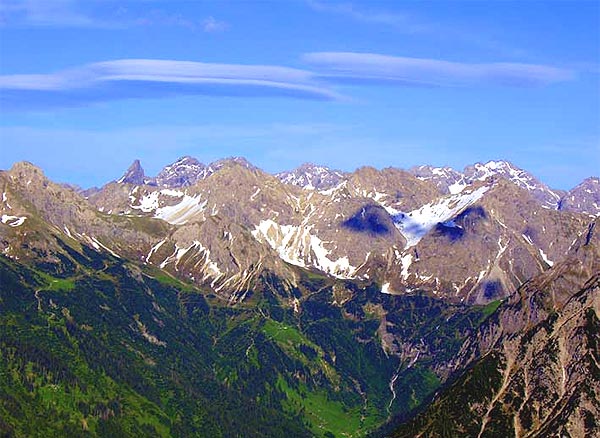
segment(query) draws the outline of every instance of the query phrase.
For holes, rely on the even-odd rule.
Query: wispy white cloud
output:
[[[99,1],[67,0],[0,0],[0,25],[5,26],[38,27],[71,28],[95,28],[114,29],[150,26],[159,26],[184,28],[194,31],[201,31],[209,33],[223,32],[229,29],[229,23],[210,16],[203,18],[189,17],[181,13],[168,11],[158,8],[143,9],[133,8],[109,0]]]
[[[478,86],[505,86],[528,87],[543,86],[574,79],[575,71],[545,65],[501,62],[489,63],[470,63],[456,62],[434,59],[391,56],[369,53],[341,52],[318,52],[305,54],[303,60],[317,68],[321,77],[333,82],[358,83],[369,83],[411,86],[457,87]]]
[[[351,3],[324,2],[315,0],[307,0],[307,5],[315,11],[335,14],[345,16],[357,21],[361,22],[385,25],[395,27],[408,33],[415,33],[427,31],[430,27],[424,23],[419,22],[413,17],[408,14],[402,13],[396,13],[384,11],[370,10],[358,7]]]
[[[55,27],[103,27],[104,23],[94,19],[78,9],[76,3],[72,0],[0,0],[0,11],[1,23],[4,25],[15,24],[27,24],[32,26]]]
[[[203,31],[209,33],[216,33],[225,31],[229,28],[229,24],[223,21],[218,20],[213,17],[214,16],[210,16],[205,19],[201,23]]]
[[[326,100],[333,100],[341,98],[333,90],[317,80],[310,71],[270,65],[219,64],[184,61],[145,59],[125,59],[89,64],[50,74],[0,75],[0,99],[14,108],[22,104],[33,106],[62,106],[79,105],[102,101],[129,98],[154,98],[181,95],[252,96],[266,96]]]
[[[309,70],[273,65],[251,65],[207,63],[188,61],[146,59],[124,59],[88,64],[49,74],[22,74],[0,75],[0,101],[6,109],[41,109],[64,106],[81,106],[97,102],[133,98],[160,98],[184,95],[232,96],[243,97],[280,97],[319,100],[348,100],[334,89],[336,85],[397,85],[411,87],[485,87],[495,86],[518,87],[538,87],[575,79],[575,71],[545,65],[514,63],[461,63],[434,59],[401,57],[367,53],[337,52],[306,53],[302,59],[314,68]]]
[[[125,27],[140,26],[162,26],[186,28],[193,31],[200,31],[208,33],[219,33],[227,31],[230,27],[229,23],[217,19],[212,16],[209,16],[203,19],[197,19],[194,17],[188,17],[180,13],[173,13],[158,9],[153,9],[144,14],[132,15],[127,11],[121,13],[121,19],[116,22],[122,23]]]
[[[482,28],[473,28],[474,23],[464,24],[441,23],[437,20],[404,11],[393,11],[377,8],[368,7],[369,2],[358,2],[354,3],[348,2],[306,0],[306,4],[315,12],[345,17],[355,22],[392,29],[397,32],[409,35],[417,35],[438,41],[450,41],[475,47],[499,54],[511,56],[523,56],[527,53],[522,49],[504,43],[497,38],[489,35],[489,25]],[[391,2],[386,5],[402,6],[401,2]]]

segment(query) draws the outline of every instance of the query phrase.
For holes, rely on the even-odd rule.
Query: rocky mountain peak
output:
[[[508,417],[508,435],[524,436],[531,424],[546,434],[553,423],[546,420],[564,407],[593,406],[588,418],[598,418],[597,389],[588,398],[584,384],[594,370],[589,352],[596,350],[598,286],[579,292],[592,274],[597,281],[600,270],[599,217],[591,224],[587,215],[545,208],[533,198],[535,192],[502,175],[527,177],[508,162],[472,166],[474,175],[490,175],[470,181],[457,193],[441,194],[429,178],[450,176],[452,168],[420,167],[420,176],[398,169],[365,167],[343,176],[340,185],[331,190],[304,190],[265,173],[240,157],[220,160],[207,166],[186,155],[163,169],[156,179],[146,178],[137,159],[119,182],[112,182],[86,198],[72,189],[51,182],[31,163],[17,163],[10,172],[0,172],[0,260],[7,266],[31,265],[50,274],[40,277],[33,270],[25,308],[38,318],[47,310],[50,318],[62,307],[77,325],[65,326],[75,334],[101,333],[100,320],[112,325],[123,314],[123,333],[134,334],[132,345],[150,344],[145,352],[159,360],[172,344],[179,355],[179,334],[166,324],[212,330],[213,324],[197,324],[207,306],[228,304],[254,315],[254,304],[268,321],[256,326],[257,336],[234,333],[216,343],[226,348],[244,339],[232,361],[251,359],[263,340],[287,326],[296,339],[302,331],[291,328],[292,315],[301,314],[297,321],[323,321],[322,336],[339,329],[330,318],[346,318],[359,346],[368,345],[364,355],[355,349],[348,352],[355,358],[369,358],[382,347],[379,358],[392,361],[372,394],[379,394],[389,381],[390,393],[378,409],[392,415],[394,407],[408,405],[415,375],[445,383],[452,372],[461,370],[490,353],[496,358],[483,373],[484,385],[475,385],[473,403],[452,395],[460,414],[478,421],[472,432],[460,423],[454,436],[494,435],[492,425],[504,412],[519,411],[518,423]],[[315,357],[314,363],[327,363],[314,382],[321,391],[324,373],[337,370],[335,361],[312,340],[303,351],[294,349],[291,359]],[[296,169],[316,177],[336,172],[307,162]],[[120,310],[135,294],[148,300],[147,310]],[[367,387],[353,377],[344,386],[352,394]],[[267,302],[285,317],[285,326],[271,319]],[[222,321],[206,339],[208,347],[221,335]],[[583,194],[600,183],[596,177],[579,185]],[[597,436],[581,426],[568,436]],[[278,378],[278,372],[258,372],[247,366],[247,373]],[[293,381],[306,377],[293,360]],[[72,283],[73,292],[66,293],[53,287]],[[122,284],[103,280],[110,276],[126,278]],[[56,274],[57,278],[45,290],[38,287]],[[88,292],[99,295],[92,300],[76,295]],[[411,424],[405,436],[414,436],[417,429]],[[5,292],[0,301],[17,303]],[[328,349],[338,339],[325,337]],[[165,184],[189,184],[182,190]],[[167,318],[169,309],[176,310],[171,323]],[[286,337],[283,351],[292,351]],[[357,400],[359,411],[367,397]]]
[[[538,187],[545,186],[531,174],[506,160],[491,160],[485,163],[478,162],[470,166],[466,166],[463,172],[468,181],[484,181],[490,178],[501,176],[509,180],[519,186],[530,190],[534,190]]]
[[[156,177],[156,184],[159,186],[171,188],[190,186],[194,184],[200,179],[205,178],[206,166],[195,158],[190,156],[183,156],[173,163],[163,168]]]
[[[508,179],[514,184],[531,192],[534,198],[538,200],[545,208],[557,209],[561,195],[541,182],[530,173],[505,160],[492,160],[484,164],[478,163],[471,166],[467,166],[464,171],[465,176],[469,181],[480,180],[486,180],[491,177],[498,176]]]
[[[308,189],[326,190],[335,187],[341,183],[345,177],[342,171],[333,170],[326,166],[322,166],[306,162],[295,169],[290,171],[281,172],[275,175],[284,183],[297,186]]]
[[[465,175],[471,176],[476,179],[486,179],[487,174],[490,176],[499,173],[512,173],[516,172],[519,173],[524,171],[506,160],[491,160],[485,163],[478,162],[470,166],[467,166],[464,171]]]
[[[534,198],[546,208],[558,209],[562,192],[551,189],[537,179],[531,174],[506,160],[492,160],[485,163],[478,162],[472,165],[466,166],[462,172],[456,170],[449,167],[420,166],[411,168],[409,171],[419,179],[431,182],[436,185],[441,192],[455,194],[459,193],[466,187],[477,181],[486,181],[499,178],[507,179],[517,186],[527,190],[532,194]]]
[[[245,158],[243,157],[232,156],[232,157],[223,158],[213,162],[208,166],[215,171],[221,168],[226,166],[237,165],[247,168],[247,169],[256,170],[257,168]]]
[[[575,211],[597,216],[600,215],[600,177],[589,177],[572,189],[561,199],[559,209],[569,211]]]
[[[198,164],[199,162],[197,159],[191,156],[187,155],[181,157],[173,164],[185,164],[189,163],[194,164]]]
[[[11,180],[11,184],[21,187],[23,191],[31,193],[35,192],[39,193],[45,190],[49,184],[49,180],[44,173],[42,169],[31,163],[26,161],[22,161],[14,164],[10,170],[5,175]]]
[[[34,175],[43,176],[43,171],[38,167],[32,163],[27,161],[22,161],[14,164],[10,170],[10,173],[15,176],[17,175],[24,176],[32,176]]]
[[[458,193],[466,186],[465,175],[448,166],[441,167],[437,167],[429,165],[421,165],[409,169],[409,172],[416,176],[420,180],[433,182],[443,194],[454,194]]]
[[[125,183],[137,185],[141,185],[144,184],[145,175],[139,159],[136,159],[130,166],[120,179],[116,182],[121,183]]]

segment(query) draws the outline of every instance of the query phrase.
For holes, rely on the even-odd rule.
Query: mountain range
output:
[[[364,436],[545,436],[558,430],[562,436],[586,436],[598,432],[600,385],[598,350],[600,178],[592,176],[568,192],[551,189],[529,173],[504,160],[478,163],[461,170],[424,166],[407,169],[363,167],[350,173],[310,164],[271,176],[242,158],[228,158],[206,165],[191,157],[183,157],[149,178],[137,159],[122,176],[100,188],[82,190],[52,182],[34,164],[22,162],[0,173],[1,355],[0,435],[7,436]],[[250,422],[239,421],[250,412],[255,413]]]

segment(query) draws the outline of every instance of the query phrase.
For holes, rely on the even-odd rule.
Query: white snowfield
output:
[[[479,201],[493,186],[490,184],[475,188],[464,180],[460,180],[450,187],[451,193],[410,212],[401,211],[385,204],[389,195],[377,191],[361,193],[359,195],[371,198],[385,208],[391,216],[396,227],[405,238],[407,243],[403,250],[397,250],[396,258],[399,263],[399,276],[406,281],[411,274],[409,270],[414,261],[412,255],[405,251],[418,244],[420,240],[440,223],[450,227],[460,227],[452,220],[470,206]],[[318,236],[311,219],[313,211],[306,214],[300,225],[282,225],[271,219],[262,219],[252,232],[254,238],[275,250],[281,259],[291,264],[302,267],[312,267],[339,278],[355,278],[362,265],[357,267],[351,265],[348,256],[340,254],[334,258],[335,248],[331,242],[324,242]],[[211,211],[207,200],[202,200],[202,195],[189,195],[184,191],[169,189],[164,189],[149,193],[137,201],[137,209],[148,213],[173,225],[182,225],[196,218],[204,219],[204,214]],[[475,165],[480,180],[485,180],[503,170],[511,174],[514,179],[521,179],[522,184],[530,184],[526,174],[504,162],[490,162],[483,165]],[[220,270],[210,261],[208,252],[197,244],[186,248],[176,248],[175,252],[161,264],[176,263],[187,252],[194,249],[206,255],[205,270],[211,273],[213,277],[220,277]],[[331,202],[344,201],[336,194],[347,185],[345,180],[332,189],[319,191],[322,196],[331,196]],[[158,242],[149,252],[146,258],[147,262],[163,243]],[[384,282],[382,288],[384,293],[393,293],[389,283]],[[250,198],[252,202],[262,191],[256,186]],[[540,249],[540,256],[549,266],[553,263]],[[178,202],[174,205],[164,205],[162,196],[169,196],[169,202]],[[447,169],[432,169],[434,174],[446,172]],[[504,242],[499,242],[501,254],[506,248]],[[533,244],[528,236],[522,236],[526,241]]]
[[[447,196],[435,202],[424,205],[418,209],[407,213],[397,210],[391,207],[384,207],[392,217],[396,226],[403,235],[407,241],[406,248],[414,246],[432,229],[439,223],[443,223],[449,221],[455,216],[471,205],[476,202],[491,188],[487,186],[483,186],[475,190],[466,191],[453,195]]]
[[[181,225],[187,223],[191,218],[205,210],[208,201],[206,200],[202,202],[200,196],[195,196],[183,195],[182,201],[175,205],[162,207],[156,209],[154,217],[161,219],[174,225]]]
[[[334,249],[329,242],[323,242],[316,233],[309,213],[300,225],[282,225],[271,219],[261,220],[252,232],[254,238],[275,250],[281,259],[291,264],[302,267],[312,267],[338,278],[355,278],[360,268],[351,265],[348,256],[332,257]],[[491,188],[485,185],[477,189],[467,186],[460,188],[460,192],[446,196],[410,212],[403,212],[386,205],[386,194],[375,192],[362,195],[373,199],[384,207],[407,242],[404,250],[414,246],[432,229],[439,223],[445,223],[449,226],[456,226],[451,220],[466,208],[479,200]],[[182,191],[170,189],[162,189],[147,194],[137,201],[137,205],[132,207],[174,225],[184,225],[195,218],[204,217],[208,201],[202,199],[200,194],[191,196]],[[221,273],[218,268],[209,258],[209,252],[195,241],[193,246],[182,248],[176,248],[173,254],[161,262],[161,268],[172,262],[176,265],[183,255],[192,250],[204,253],[205,259],[204,271],[209,272],[211,277],[220,277]],[[409,268],[413,262],[411,254],[400,254],[396,255],[401,264],[401,277],[406,280],[409,275]],[[162,245],[164,241],[156,243],[146,256],[147,263]],[[169,197],[171,202],[175,199],[177,204],[161,206],[164,196]],[[338,189],[344,186],[346,182],[342,182],[337,187],[326,192],[333,197]],[[254,198],[261,192],[258,188],[250,198]],[[383,290],[392,293],[388,284]]]
[[[130,205],[131,208],[139,210],[146,213],[154,212],[154,217],[161,219],[173,225],[182,225],[186,223],[197,214],[201,213],[205,210],[207,202],[206,200],[202,202],[200,195],[190,196],[178,190],[166,189],[154,191],[142,197],[139,201],[139,205]],[[174,205],[168,205],[160,208],[160,195],[165,195],[174,198],[181,198],[180,202]],[[131,193],[133,194],[137,188]]]
[[[159,197],[160,191],[154,191],[149,194],[142,197],[139,202],[139,205],[130,205],[130,207],[134,209],[138,209],[146,213],[151,212],[159,208]],[[134,199],[132,195],[134,193],[137,191],[138,187],[136,187],[130,195],[130,199],[133,201]]]
[[[159,192],[162,194],[169,196],[176,197],[180,197],[184,196],[184,193],[178,190],[170,189],[163,189]]]
[[[551,268],[554,264],[554,262],[550,260],[549,259],[548,257],[540,247],[539,250],[541,256],[545,263],[547,263]]]
[[[383,284],[381,288],[381,293],[393,295],[394,294],[392,290],[390,288],[390,284],[391,283],[387,282]]]
[[[204,273],[203,281],[210,278],[215,279],[211,285],[214,286],[214,283],[223,276],[223,274],[216,263],[210,259],[210,250],[204,246],[201,242],[195,240],[187,247],[180,247],[176,245],[173,253],[160,263],[160,267],[165,268],[168,264],[173,263],[177,272],[179,263],[183,257],[191,251],[191,255],[194,256],[199,257],[199,259],[194,266],[194,268],[199,268],[199,271]],[[147,260],[151,257],[152,253],[164,243],[164,240],[155,245],[148,256]]]
[[[453,195],[461,193],[467,186],[466,182],[461,181],[452,184],[448,186],[449,193]]]
[[[2,202],[8,209],[12,209],[11,205],[8,202],[7,192],[3,192],[2,197]]]
[[[6,225],[8,225],[12,227],[16,227],[20,226],[24,223],[27,218],[23,216],[19,217],[20,216],[2,215],[1,218],[1,222]]]
[[[252,233],[257,240],[268,243],[279,255],[281,259],[291,264],[302,267],[312,266],[337,278],[354,278],[357,269],[349,264],[348,257],[344,256],[334,261],[329,258],[331,251],[324,247],[324,242],[315,235],[310,233],[312,226],[280,225],[269,218],[260,222]]]

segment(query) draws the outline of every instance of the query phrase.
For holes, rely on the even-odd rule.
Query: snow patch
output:
[[[404,280],[408,279],[409,274],[408,270],[412,263],[412,254],[406,254],[401,258],[401,262],[402,268],[401,275]]]
[[[162,207],[156,209],[154,217],[161,219],[173,225],[181,225],[186,223],[194,216],[204,211],[207,203],[207,201],[201,202],[200,196],[195,196],[183,195],[182,201],[175,205]]]
[[[427,204],[416,210],[406,213],[402,212],[391,207],[384,207],[392,217],[396,225],[407,241],[406,248],[414,246],[432,229],[439,223],[446,222],[477,201],[491,188],[487,186],[483,186],[479,188],[466,193],[461,193],[447,196],[436,202]]]
[[[456,182],[448,186],[449,193],[453,195],[461,193],[467,186],[468,185],[463,182]]]
[[[319,269],[336,277],[341,278],[351,278],[352,275],[348,273],[354,273],[355,268],[350,265],[347,256],[342,257],[335,261],[330,260],[327,256],[332,252],[324,248],[323,243],[316,235],[310,235],[311,248],[316,258],[313,261],[313,265]]]
[[[257,195],[260,193],[261,189],[259,188],[257,188],[255,192],[251,195],[250,200],[250,201],[254,201]]]
[[[509,241],[505,242],[502,241],[502,236],[500,236],[498,240],[499,251],[497,255],[496,259],[499,259],[505,251],[507,249]]]
[[[24,223],[27,218],[23,216],[19,217],[20,216],[2,215],[1,220],[2,223],[8,225],[12,227],[16,227],[20,226]]]
[[[212,278],[215,280],[211,283],[211,287],[214,287],[215,283],[224,275],[216,263],[210,259],[210,249],[203,246],[201,242],[197,241],[193,241],[193,245],[202,256],[198,262],[194,265],[194,269],[198,268],[202,263],[203,271],[205,274],[203,279]]]
[[[159,208],[159,201],[158,197],[160,192],[156,191],[144,196],[140,200],[140,204],[136,206],[130,204],[131,208],[138,209],[144,212],[151,212]],[[132,196],[129,197],[132,199]]]
[[[214,287],[215,283],[224,275],[216,263],[210,259],[210,250],[203,246],[201,242],[195,240],[187,247],[180,247],[176,244],[173,253],[164,260],[159,266],[164,269],[169,264],[174,262],[176,272],[178,269],[178,265],[183,257],[191,251],[195,251],[200,257],[193,267],[194,272],[199,269],[204,275],[202,281],[213,277],[213,281],[210,287]],[[161,240],[154,248],[158,249],[165,242]]]
[[[101,248],[107,251],[112,255],[117,258],[121,258],[119,255],[109,248],[100,242],[94,237],[91,237],[91,242],[94,247],[99,250]]]
[[[390,284],[391,283],[387,282],[383,284],[381,289],[381,293],[393,295],[394,293],[390,288]]]
[[[6,205],[8,209],[12,209],[12,208],[8,202],[8,200],[6,192],[3,192],[2,198],[2,202]]]
[[[530,245],[534,245],[530,237],[524,234],[522,234],[522,236]]]
[[[346,187],[347,183],[347,181],[343,181],[334,187],[326,190],[321,190],[318,192],[322,195],[326,196],[330,196],[342,188]]]
[[[159,192],[162,194],[173,197],[183,197],[184,195],[184,193],[178,190],[170,189],[163,189]]]
[[[324,242],[310,232],[313,226],[280,225],[269,218],[260,222],[251,233],[258,240],[268,243],[278,254],[280,258],[289,263],[301,267],[312,266],[335,277],[342,278],[353,278],[357,268],[350,265],[348,258],[344,256],[334,261],[329,258],[331,251],[324,247]]]
[[[149,262],[150,259],[153,254],[165,243],[167,239],[163,239],[152,247],[145,259],[146,262]]]
[[[309,229],[299,227],[290,225],[281,225],[269,219],[270,220],[262,220],[251,233],[258,240],[266,241],[278,254],[281,259],[291,264],[302,267],[306,266],[304,260],[308,255],[308,251],[310,248],[310,238]]]
[[[551,268],[554,264],[554,262],[550,260],[549,259],[542,249],[540,247],[539,251],[542,258]]]

